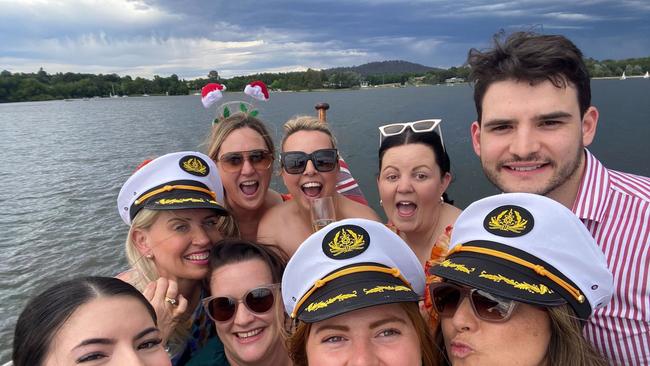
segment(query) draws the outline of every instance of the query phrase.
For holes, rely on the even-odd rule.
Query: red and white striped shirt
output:
[[[650,365],[650,178],[606,169],[589,151],[585,150],[586,160],[584,175],[572,210],[584,223],[604,252],[614,277],[615,292],[609,305],[597,311],[584,330],[586,338],[614,365]]]

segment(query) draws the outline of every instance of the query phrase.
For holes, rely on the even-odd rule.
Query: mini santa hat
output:
[[[258,80],[259,81],[254,81],[246,85],[245,90],[244,88],[244,93],[250,96],[255,99],[262,101],[269,101],[269,93],[267,87],[263,82]]]
[[[225,85],[220,84],[216,83],[209,83],[202,88],[202,98],[201,100],[203,105],[206,109],[219,100],[223,97],[222,91],[226,89]]]

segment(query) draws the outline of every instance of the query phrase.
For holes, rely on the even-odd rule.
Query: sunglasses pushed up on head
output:
[[[490,322],[504,322],[508,320],[516,308],[517,302],[513,300],[507,299],[501,297],[479,289],[460,286],[449,282],[442,282],[428,285],[428,289],[435,311],[442,317],[453,317],[464,298],[467,297],[474,313],[479,319]]]
[[[275,290],[281,284],[272,284],[261,286],[250,290],[240,299],[236,299],[226,296],[214,296],[208,297],[202,300],[202,304],[206,312],[211,319],[216,322],[225,322],[231,320],[236,313],[239,303],[243,303],[249,311],[259,314],[266,313],[272,309],[275,301]]]
[[[229,152],[224,154],[218,158],[218,162],[222,169],[228,172],[237,172],[242,169],[243,166],[246,160],[252,165],[254,169],[260,171],[269,169],[273,161],[273,156],[268,150],[257,149],[259,150]]]
[[[336,168],[338,161],[338,151],[334,148],[315,150],[310,154],[300,151],[290,151],[281,153],[280,158],[281,164],[284,170],[289,174],[302,174],[305,170],[308,162],[311,161],[315,169],[320,172],[330,172]]]
[[[380,146],[384,139],[388,137],[402,134],[408,127],[415,133],[421,133],[430,132],[436,130],[440,138],[443,149],[445,148],[440,125],[441,125],[442,119],[426,119],[411,122],[395,123],[385,125],[378,127],[380,134]]]

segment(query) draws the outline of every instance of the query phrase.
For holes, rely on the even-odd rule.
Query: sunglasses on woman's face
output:
[[[335,169],[338,161],[338,153],[336,148],[316,150],[310,154],[300,151],[290,151],[281,153],[280,158],[283,169],[289,174],[301,174],[305,171],[308,161],[311,161],[315,169],[320,172],[329,172]]]
[[[247,159],[255,170],[266,170],[271,166],[273,159],[272,155],[269,151],[258,149],[260,150],[241,151],[225,153],[220,158],[219,156],[218,161],[223,169],[228,172],[237,172],[242,169],[244,163]]]
[[[468,298],[475,315],[482,320],[490,322],[506,322],[512,314],[516,307],[517,303],[516,301],[503,298],[478,289],[459,286],[452,283],[444,282],[429,285],[429,292],[435,309],[441,317],[453,317],[457,309],[465,297]]]
[[[204,308],[209,317],[216,322],[223,322],[231,320],[235,314],[239,303],[243,303],[247,309],[254,313],[260,314],[268,312],[273,306],[275,299],[274,290],[280,284],[273,284],[252,289],[246,293],[242,299],[236,299],[226,296],[214,296],[203,299],[202,302]]]
[[[440,127],[442,120],[440,119],[428,119],[426,120],[422,120],[411,122],[387,124],[379,127],[380,135],[380,146],[384,139],[388,137],[402,134],[409,127],[413,132],[418,133],[430,132],[436,129],[441,141],[444,150],[444,142],[442,138],[442,131]]]

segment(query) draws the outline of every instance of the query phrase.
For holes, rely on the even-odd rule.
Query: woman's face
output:
[[[310,206],[310,201],[320,197],[333,196],[336,192],[336,186],[338,167],[328,172],[320,172],[316,170],[312,162],[308,161],[304,172],[300,174],[289,174],[283,168],[281,174],[285,185],[287,189],[297,203],[305,210],[309,210]],[[294,151],[300,151],[309,154],[317,150],[333,148],[330,138],[327,134],[319,131],[303,131],[292,133],[283,144],[283,152]]]
[[[341,365],[376,365],[407,366],[420,365],[422,358],[419,338],[414,326],[403,308],[398,304],[388,304],[357,310],[319,322],[313,324],[309,333],[306,345],[307,358],[310,366],[326,365],[330,366]]]
[[[134,231],[134,242],[143,255],[153,254],[153,260],[160,276],[172,279],[188,279],[201,280],[208,275],[208,262],[209,252],[214,243],[223,238],[219,230],[219,218],[214,211],[207,209],[186,209],[184,210],[175,210],[161,211],[152,225],[147,229],[138,229]]]
[[[519,303],[510,318],[504,322],[489,322],[477,318],[470,304],[469,299],[465,297],[452,317],[441,317],[441,326],[448,357],[454,366],[463,365],[504,366],[513,365],[530,366],[545,365],[551,334],[551,328],[549,316],[545,310],[527,304]]]
[[[257,210],[262,206],[270,183],[272,172],[272,164],[269,168],[260,170],[255,169],[249,160],[245,158],[240,170],[234,172],[225,170],[221,162],[217,161],[217,165],[227,198],[229,206],[235,208],[241,208],[247,210]],[[218,160],[230,153],[237,152],[245,152],[257,150],[269,151],[269,150],[262,136],[256,131],[248,127],[244,127],[233,131],[226,137],[221,146],[218,154]]]
[[[171,365],[170,359],[163,348],[161,334],[144,305],[136,299],[126,296],[115,296],[111,297],[100,297],[78,307],[52,338],[44,366],[89,365],[144,365],[148,366]]]
[[[430,228],[437,220],[441,205],[441,197],[448,185],[451,177],[448,173],[441,177],[441,171],[436,162],[433,150],[425,144],[415,143],[393,147],[386,150],[382,160],[381,169],[378,179],[378,189],[384,210],[388,219],[401,231],[407,233]]]
[[[276,352],[285,352],[281,342],[280,332],[276,323],[276,307],[282,305],[276,289],[274,290],[275,302],[273,307],[265,313],[253,313],[242,301],[237,304],[234,316],[228,320],[215,322],[215,326],[220,339],[223,343],[226,353],[231,363],[242,364],[256,364],[263,360],[268,359]],[[214,270],[210,279],[211,296],[222,296],[229,297],[241,301],[250,290],[273,283],[271,272],[266,263],[259,259],[250,259],[240,262],[227,264]]]

